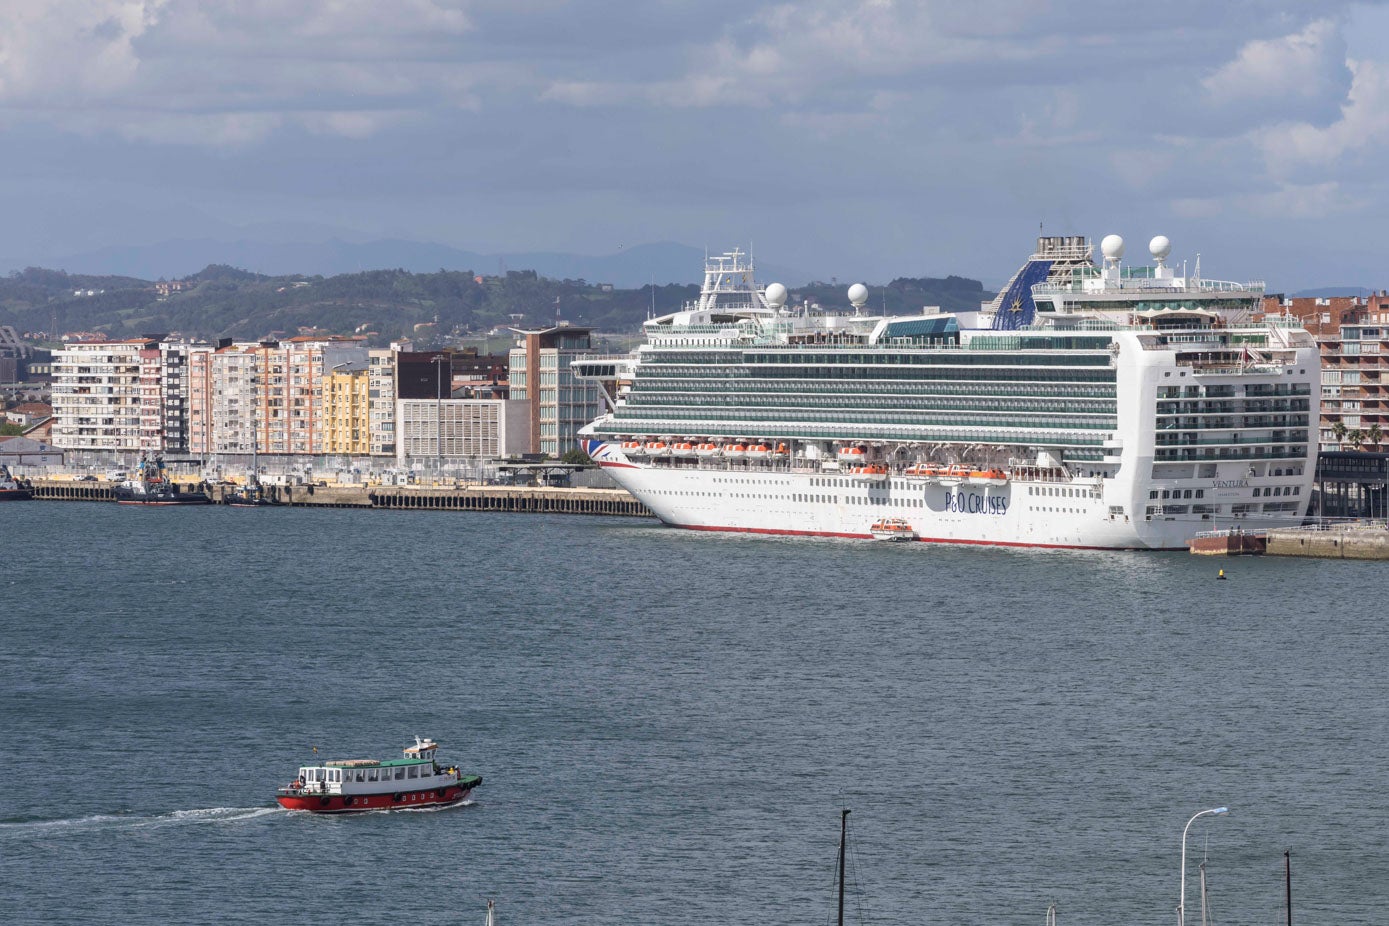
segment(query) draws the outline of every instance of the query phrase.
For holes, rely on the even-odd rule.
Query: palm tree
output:
[[[1344,442],[1348,429],[1342,420],[1336,420],[1331,427],[1332,434],[1338,445]]]
[[[1357,451],[1361,450],[1362,446],[1365,442],[1365,434],[1360,428],[1356,428],[1349,431],[1346,435],[1346,439],[1353,449]]]
[[[1378,423],[1372,423],[1366,431],[1366,438],[1368,443],[1378,449],[1381,443],[1383,437],[1383,433]]]

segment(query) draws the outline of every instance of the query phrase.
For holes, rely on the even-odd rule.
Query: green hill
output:
[[[375,345],[410,335],[423,345],[479,335],[495,328],[516,324],[527,327],[551,324],[556,318],[610,332],[634,332],[655,306],[657,314],[673,311],[699,294],[696,285],[678,285],[621,289],[576,280],[551,280],[530,271],[512,271],[500,276],[478,276],[470,272],[411,273],[403,270],[379,270],[326,277],[265,276],[222,265],[213,265],[172,285],[126,277],[75,275],[33,267],[0,278],[0,322],[28,332],[95,332],[112,337],[133,337],[151,333],[177,332],[190,337],[251,339],[292,336],[308,329],[331,334],[366,333]],[[884,287],[871,287],[869,310],[915,313],[924,305],[938,305],[947,310],[976,309],[985,294],[979,282],[952,276],[945,279],[898,279]],[[791,291],[789,302],[844,306],[844,286],[814,283]]]

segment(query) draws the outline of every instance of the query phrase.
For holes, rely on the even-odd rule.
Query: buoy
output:
[[[1223,569],[1218,570],[1217,580],[1224,580],[1227,578],[1225,574]]]

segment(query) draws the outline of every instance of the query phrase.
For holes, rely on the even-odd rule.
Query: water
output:
[[[1292,849],[1296,922],[1354,924],[1389,920],[1389,713],[1384,564],[1021,551],[759,538],[669,531],[646,521],[447,513],[238,509],[133,510],[108,504],[35,503],[0,506],[0,744],[0,922],[74,924],[432,922],[482,923],[485,898],[497,898],[499,923],[831,923],[839,806],[851,807],[850,921],[874,924],[1038,924],[1053,900],[1064,924],[1174,923],[1183,825],[1196,810],[1228,803],[1231,816],[1196,820],[1187,843],[1188,923],[1200,924],[1198,863],[1206,855],[1213,923],[1282,923],[1283,850]],[[417,732],[442,741],[441,759],[485,776],[469,807],[323,818],[276,809],[272,792],[312,757],[393,756]]]

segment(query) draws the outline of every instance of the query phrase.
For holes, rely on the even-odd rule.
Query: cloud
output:
[[[1272,126],[1257,133],[1256,142],[1263,151],[1272,174],[1279,177],[1296,176],[1308,171],[1321,172],[1334,168],[1345,170],[1352,159],[1372,157],[1376,173],[1383,161],[1380,153],[1389,141],[1389,67],[1380,62],[1361,61],[1350,63],[1354,79],[1338,119],[1325,127],[1302,121]]]
[[[1328,18],[1313,21],[1296,33],[1272,39],[1250,41],[1242,47],[1236,57],[1201,82],[1209,99],[1217,107],[1239,111],[1244,119],[1276,114],[1284,118],[1333,118],[1350,85],[1351,73],[1346,60],[1346,43],[1337,20]]]

